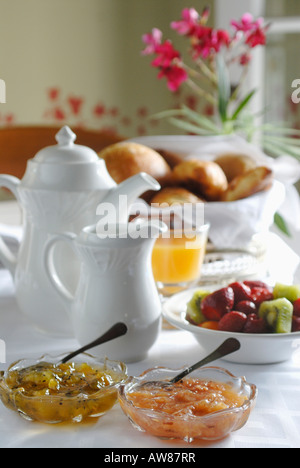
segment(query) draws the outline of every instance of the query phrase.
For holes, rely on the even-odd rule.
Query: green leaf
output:
[[[210,119],[205,116],[198,113],[194,111],[186,106],[182,106],[181,109],[166,110],[152,116],[152,118],[159,119],[167,118],[169,122],[177,127],[185,130],[189,132],[196,133],[200,135],[205,135],[220,134],[221,132],[220,128]],[[191,121],[180,119],[180,116]]]
[[[276,157],[277,156],[281,156],[283,151],[276,146],[270,143],[270,144],[264,141],[262,143],[262,147],[265,152],[270,154],[271,155]]]
[[[252,98],[253,96],[256,92],[256,90],[252,90],[242,101],[238,106],[234,113],[233,114],[231,118],[232,120],[236,120],[238,116],[245,107],[249,102]]]
[[[291,137],[278,136],[274,135],[266,134],[265,137],[267,137],[271,138],[274,142],[278,142],[282,144],[287,144],[285,145],[290,146],[295,147],[300,146],[300,139],[295,138]]]
[[[224,59],[218,54],[217,61],[217,65],[218,87],[218,105],[220,117],[223,122],[228,121],[227,115],[227,111],[230,97],[231,93],[231,88],[228,70],[225,63]]]
[[[283,125],[284,126],[279,126],[279,124],[278,124],[266,123],[268,124],[263,124],[261,127],[262,130],[266,132],[274,133],[278,135],[280,133],[288,135],[300,136],[300,130],[292,128],[289,128]]]
[[[291,234],[289,230],[285,221],[281,215],[277,212],[274,216],[274,224],[285,234],[289,237],[291,237]]]
[[[150,116],[149,118],[154,119],[162,119],[174,116],[181,116],[182,114],[182,110],[180,109],[172,109],[170,110],[165,110]]]
[[[218,126],[213,123],[210,119],[203,115],[196,112],[189,108],[185,106],[184,105],[182,109],[184,112],[185,116],[187,116],[190,120],[199,125],[206,128],[208,130],[210,130],[214,132],[219,132],[220,130]]]
[[[217,131],[212,131],[204,129],[198,126],[186,121],[179,119],[174,118],[170,118],[169,121],[171,124],[189,133],[193,133],[199,135],[204,135],[208,136],[215,135]],[[218,131],[218,135],[220,133],[219,129]]]
[[[288,154],[298,159],[300,159],[300,148],[296,147],[296,145],[294,146],[285,144],[270,136],[270,137],[263,136],[262,140],[262,144],[266,149],[268,146],[268,149],[279,155],[286,154]]]

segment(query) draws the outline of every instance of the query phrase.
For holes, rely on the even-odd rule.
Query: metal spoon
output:
[[[145,382],[138,386],[138,388],[149,386],[158,386],[162,387],[171,385],[178,382],[184,378],[184,377],[200,367],[205,365],[215,360],[219,359],[240,349],[240,343],[237,339],[233,338],[228,338],[216,349],[210,354],[203,359],[191,366],[187,368],[179,374],[172,379],[168,381],[151,381]]]
[[[205,358],[191,366],[186,369],[170,381],[170,383],[175,383],[183,379],[184,377],[200,367],[209,363],[215,360],[219,359],[240,349],[240,343],[237,339],[233,338],[227,338],[221,345]]]
[[[88,350],[104,343],[110,341],[127,333],[127,327],[125,323],[119,322],[114,325],[106,332],[97,339],[75,351],[69,354],[64,358],[61,361],[61,363],[65,363],[67,362],[79,354],[80,354]]]

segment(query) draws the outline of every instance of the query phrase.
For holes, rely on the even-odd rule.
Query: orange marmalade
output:
[[[229,384],[195,379],[187,379],[175,384],[171,385],[152,387],[143,387],[139,390],[130,392],[127,397],[136,407],[143,408],[148,408],[153,410],[160,411],[170,414],[183,415],[187,414],[197,416],[204,416],[210,413],[223,410],[242,406],[246,399],[246,397],[237,394]]]
[[[134,425],[147,432],[157,437],[169,439],[183,439],[189,442],[196,439],[216,440],[226,436],[232,431],[242,427],[248,419],[251,405],[245,404],[248,400],[247,396],[237,392],[230,383],[226,383],[192,378],[188,378],[175,384],[167,385],[149,385],[134,386],[125,393],[120,392],[119,401],[122,408]]]

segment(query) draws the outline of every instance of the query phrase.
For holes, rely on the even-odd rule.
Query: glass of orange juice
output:
[[[160,237],[155,243],[152,255],[152,266],[153,274],[159,290],[163,296],[169,296],[193,285],[200,279],[202,267],[206,250],[209,228],[209,224],[204,224],[198,227],[188,230],[169,230]]]

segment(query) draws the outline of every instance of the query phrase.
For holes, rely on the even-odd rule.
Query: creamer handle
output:
[[[68,242],[74,250],[74,241],[77,236],[72,233],[56,234],[47,242],[45,246],[43,258],[46,274],[56,293],[60,296],[69,310],[70,304],[74,301],[74,296],[69,290],[63,283],[60,278],[55,267],[54,260],[54,248],[58,242]]]
[[[11,251],[1,236],[0,237],[0,260],[3,264],[10,272],[14,276],[17,263],[17,259],[15,255]],[[12,192],[19,202],[19,197],[18,188],[21,181],[16,177],[8,175],[0,175],[0,187],[6,188]]]

